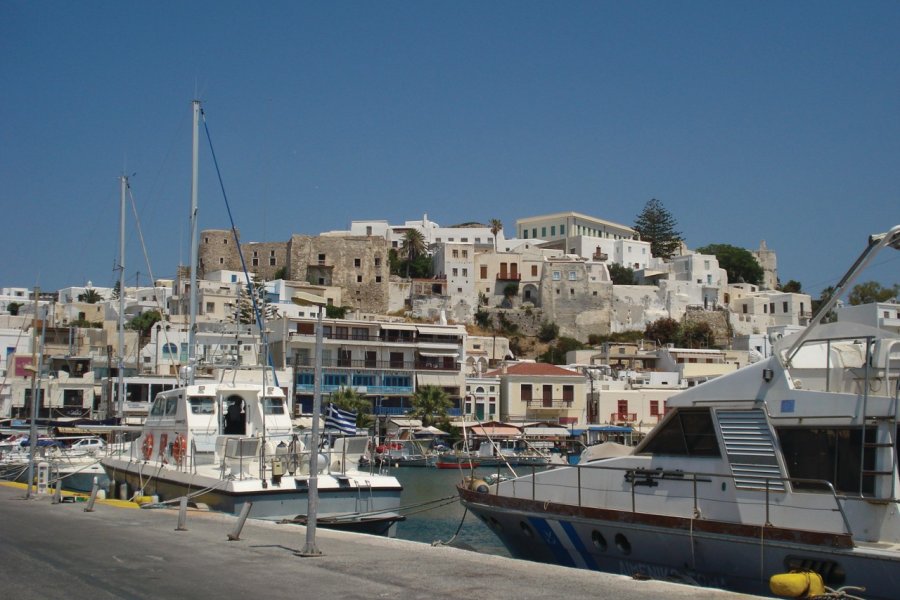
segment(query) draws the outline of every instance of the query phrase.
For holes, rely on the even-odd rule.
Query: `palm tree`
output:
[[[410,228],[405,231],[403,239],[403,247],[406,257],[407,262],[406,269],[406,276],[409,277],[410,264],[419,256],[425,253],[426,247],[424,236],[420,230]]]
[[[502,220],[494,218],[490,220],[490,229],[494,237],[494,241],[495,251],[497,250],[497,237],[498,233],[502,231],[503,227]]]
[[[105,299],[97,290],[90,288],[86,288],[83,293],[77,296],[78,301],[91,304],[95,304]]]
[[[413,409],[408,413],[412,416],[421,419],[424,426],[430,426],[435,420],[435,416],[442,418],[446,418],[449,410],[453,405],[447,393],[441,388],[437,386],[425,385],[417,388],[411,399]]]

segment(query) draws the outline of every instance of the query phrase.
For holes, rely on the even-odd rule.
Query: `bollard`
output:
[[[252,502],[246,502],[243,506],[234,530],[228,536],[228,541],[239,541],[241,531],[252,507]]]
[[[119,488],[119,499],[125,501],[129,500],[128,486],[127,482],[122,482]]]
[[[178,519],[178,523],[175,531],[187,531],[187,528],[185,527],[187,506],[187,496],[183,496],[180,500],[179,514]]]
[[[84,509],[84,512],[93,512],[93,507],[99,490],[98,481],[97,477],[94,477],[92,487],[91,494],[87,505]]]
[[[61,482],[62,482],[61,478],[57,478],[55,485],[55,490],[53,499],[53,503],[56,504],[61,503],[62,499],[61,486]]]

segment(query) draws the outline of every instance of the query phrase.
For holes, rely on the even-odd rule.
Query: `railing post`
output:
[[[578,507],[580,508],[582,504],[582,491],[581,487],[582,483],[581,478],[581,465],[575,465],[577,470],[577,481]]]
[[[770,479],[766,477],[765,482],[765,526],[771,526],[770,517],[770,509],[769,505],[770,501]]]
[[[531,468],[532,493],[532,501],[536,500],[536,474],[534,465],[532,465]]]
[[[695,472],[692,475],[693,499],[693,510],[694,518],[698,518],[700,516],[700,512],[698,504],[697,483],[697,476]]]

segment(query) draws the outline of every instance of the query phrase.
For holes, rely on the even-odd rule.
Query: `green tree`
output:
[[[502,231],[503,225],[501,220],[495,218],[490,220],[490,229],[492,234],[494,238],[494,246],[495,252],[497,249],[497,237],[498,233]]]
[[[720,267],[726,270],[730,283],[747,283],[758,285],[762,283],[764,275],[764,270],[751,252],[745,249],[726,244],[712,244],[697,248],[696,253],[716,256]]]
[[[537,336],[539,340],[544,343],[548,343],[557,338],[559,333],[559,327],[557,324],[550,322],[544,322],[541,326]]]
[[[356,413],[356,425],[360,428],[366,428],[370,426],[372,421],[370,415],[372,407],[370,400],[351,387],[341,387],[329,395],[330,402],[339,408]]]
[[[15,302],[10,302],[7,306],[8,313],[12,316],[16,316],[19,314],[19,310],[23,305],[23,303]]]
[[[325,305],[325,316],[330,319],[345,319],[347,312],[350,308],[345,306]]]
[[[78,295],[77,298],[78,301],[90,304],[94,304],[104,300],[104,297],[97,290],[90,288],[86,288],[84,292]]]
[[[611,280],[614,285],[635,285],[634,271],[630,268],[617,263],[613,263],[608,266],[608,268]]]
[[[848,296],[848,302],[852,305],[857,305],[880,302],[885,302],[897,297],[900,292],[900,284],[896,284],[891,287],[883,287],[878,281],[868,281],[854,286],[851,290]]]
[[[111,298],[115,300],[118,300],[120,295],[121,287],[120,282],[116,281],[111,292]]]
[[[676,229],[677,223],[674,217],[663,205],[658,199],[652,199],[647,202],[642,211],[637,217],[634,226],[635,231],[639,234],[641,240],[649,242],[651,246],[651,255],[669,260],[677,251],[682,241],[681,234]]]
[[[413,409],[407,413],[412,417],[421,419],[424,426],[429,426],[437,419],[444,419],[448,416],[448,412],[453,406],[453,402],[445,391],[438,386],[426,385],[417,388],[410,400]]]
[[[547,351],[537,357],[538,361],[557,365],[566,363],[566,355],[569,351],[585,349],[587,346],[583,343],[573,338],[563,336],[558,338],[555,342],[548,347]]]
[[[680,346],[688,348],[707,348],[712,346],[714,342],[714,334],[712,329],[708,323],[699,320],[699,322],[687,323],[681,327],[678,337]]]
[[[490,329],[493,325],[491,315],[489,312],[485,311],[479,309],[474,316],[475,323],[482,329]]]
[[[163,318],[159,311],[151,310],[152,311],[142,312],[130,320],[127,325],[127,328],[138,331],[141,339],[149,338],[153,326]]]
[[[802,286],[800,282],[792,279],[788,281],[788,282],[781,286],[781,291],[788,293],[802,293]]]
[[[835,291],[834,286],[829,286],[823,289],[818,299],[812,299],[811,304],[813,315],[817,315],[821,309],[831,298]],[[827,323],[836,321],[836,316],[833,310],[823,317],[822,322]]]
[[[250,284],[241,287],[238,299],[238,322],[241,324],[252,324],[257,323],[253,300],[254,296],[256,300],[256,306],[265,322],[271,320],[278,316],[278,312],[277,308],[268,302],[265,287],[265,281],[257,275],[253,275]],[[232,315],[231,319],[233,322],[234,318]]]
[[[645,338],[654,341],[662,345],[670,343],[677,343],[679,339],[680,324],[676,320],[669,318],[662,318],[648,324],[645,329],[644,334]]]

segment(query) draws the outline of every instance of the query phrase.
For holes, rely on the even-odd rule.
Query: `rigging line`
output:
[[[268,336],[257,301],[255,287],[249,275],[245,259],[241,250],[237,232],[222,178],[205,115],[205,111],[201,108],[200,112],[213,161],[228,215],[235,244],[248,287],[255,316],[265,350],[267,363],[271,367],[275,386],[279,387],[277,376],[275,372],[273,358],[271,354],[268,342]]]

